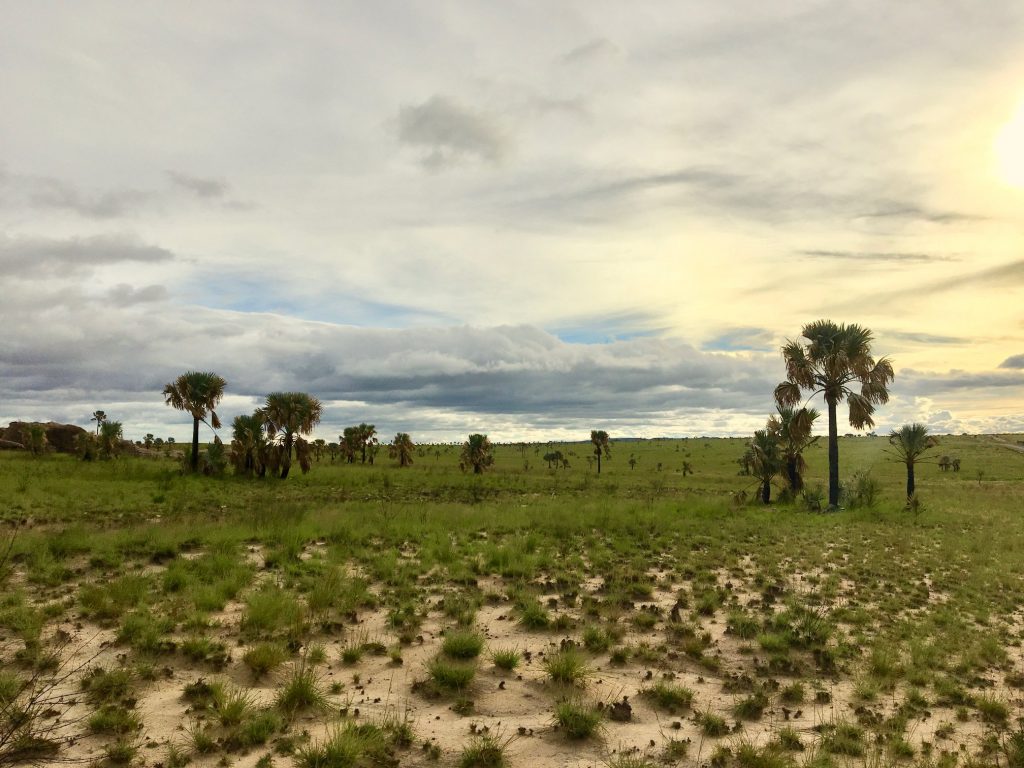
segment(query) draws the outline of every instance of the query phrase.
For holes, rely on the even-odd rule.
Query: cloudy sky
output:
[[[623,435],[743,434],[763,423],[783,371],[778,346],[815,318],[862,323],[875,331],[875,351],[895,361],[893,400],[879,412],[879,429],[917,418],[939,431],[1024,431],[1024,5],[1019,0],[714,2],[204,2],[0,2],[0,419],[51,419],[84,423],[96,407],[124,422],[127,436],[190,434],[188,420],[162,404],[162,385],[187,369],[216,370],[230,382],[222,417],[250,411],[271,389],[308,390],[326,401],[323,438],[364,419],[421,440],[458,438],[479,429],[500,440],[587,437],[592,427]]]

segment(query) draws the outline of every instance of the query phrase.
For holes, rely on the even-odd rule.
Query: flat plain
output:
[[[840,439],[845,508],[829,514],[810,510],[802,498],[761,506],[755,479],[739,474],[745,440],[700,438],[615,442],[599,476],[588,459],[590,444],[497,445],[495,466],[482,475],[459,472],[457,446],[421,446],[407,469],[379,456],[376,465],[317,462],[310,473],[282,480],[183,476],[175,455],[86,462],[67,456],[0,453],[5,550],[0,626],[0,760],[165,766],[554,765],[587,766],[1024,766],[1024,729],[1020,721],[1024,668],[1024,458],[1019,435],[942,437],[937,453],[961,459],[958,473],[927,462],[917,468],[918,507],[905,508],[903,467],[888,454],[885,436]],[[826,479],[824,442],[805,451],[812,488]],[[570,467],[550,469],[542,456],[557,447]]]

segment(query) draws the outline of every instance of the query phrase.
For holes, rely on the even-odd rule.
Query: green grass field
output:
[[[905,510],[904,469],[887,455],[884,436],[841,439],[842,475],[853,492],[855,474],[871,478],[839,513],[813,513],[801,502],[764,507],[756,502],[756,480],[738,474],[742,439],[616,441],[599,477],[587,460],[589,444],[557,445],[572,466],[550,471],[542,457],[549,446],[498,446],[494,468],[482,476],[459,472],[457,446],[424,446],[409,469],[380,458],[376,466],[320,463],[284,481],[182,476],[174,458],[126,458],[87,464],[66,456],[0,453],[0,490],[11,546],[3,571],[0,755],[52,760],[54,743],[68,756],[107,764],[328,766],[390,764],[572,764],[769,766],[1024,765],[1024,732],[1020,722],[1024,587],[1024,453],[1015,450],[1020,435],[944,437],[938,453],[961,458],[961,472],[918,467],[916,511]],[[824,441],[807,450],[809,486],[825,482]],[[627,720],[613,704],[625,696],[633,708]]]

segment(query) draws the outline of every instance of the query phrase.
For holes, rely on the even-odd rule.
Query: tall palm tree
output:
[[[804,489],[803,473],[807,466],[802,454],[805,449],[817,441],[819,437],[811,435],[814,421],[820,416],[819,412],[812,408],[795,409],[790,406],[777,406],[777,415],[770,416],[766,428],[778,436],[784,461],[784,473],[790,490],[795,494]]]
[[[176,409],[188,412],[193,418],[193,426],[192,449],[190,458],[191,472],[199,472],[199,422],[206,422],[207,414],[210,415],[210,426],[215,430],[221,427],[219,418],[214,410],[223,397],[227,382],[216,373],[191,371],[181,375],[174,381],[166,385],[163,391],[166,403]]]
[[[279,433],[283,435],[280,479],[287,479],[291,466],[292,451],[297,436],[310,433],[319,422],[322,415],[322,405],[318,399],[306,393],[292,392],[276,392],[268,395],[264,407],[258,410],[265,420],[265,428],[269,437],[273,438]],[[304,468],[309,465],[303,459],[305,453],[305,440],[300,445],[300,465]]]
[[[855,324],[837,324],[825,319],[803,326],[802,335],[807,341],[806,345],[796,341],[788,341],[781,349],[786,365],[786,380],[775,388],[775,399],[780,406],[797,406],[804,390],[823,395],[828,409],[829,505],[836,508],[839,501],[839,469],[837,407],[844,400],[849,403],[849,422],[856,430],[874,426],[872,415],[876,405],[888,402],[887,386],[894,378],[892,364],[886,357],[876,361],[871,354],[872,332]],[[859,393],[851,389],[859,384]]]
[[[756,430],[749,446],[751,461],[751,474],[759,480],[761,485],[760,496],[764,504],[770,503],[771,497],[771,481],[784,469],[784,461],[781,444],[778,433],[768,429]]]
[[[493,464],[494,459],[492,451],[492,445],[486,435],[476,433],[469,435],[468,440],[463,444],[460,459],[463,465],[472,465],[474,474],[482,474],[485,468]]]
[[[908,501],[915,495],[915,464],[926,455],[928,451],[936,447],[939,441],[935,436],[929,435],[927,427],[919,422],[901,426],[890,435],[889,441],[892,448],[890,452],[895,456],[897,461],[905,464],[907,472],[906,493]]]
[[[399,459],[400,467],[405,467],[413,464],[413,455],[415,446],[408,433],[398,432],[389,446],[389,457]]]
[[[103,422],[107,420],[107,416],[103,410],[97,410],[93,412],[90,421],[96,421],[96,434],[99,435],[100,429]]]
[[[602,455],[606,458],[610,458],[610,442],[608,433],[603,430],[592,430],[591,435],[591,441],[594,447],[593,451],[597,461],[597,473],[600,474],[601,470],[601,463]]]

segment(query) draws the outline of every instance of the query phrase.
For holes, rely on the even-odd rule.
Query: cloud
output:
[[[898,201],[881,201],[873,210],[859,212],[855,218],[868,219],[894,219],[915,220],[938,224],[951,224],[986,221],[988,217],[974,214],[955,211],[933,210],[916,205]]]
[[[1010,369],[1024,369],[1024,354],[1019,354],[1006,358],[999,366],[999,368]]]
[[[421,104],[401,107],[398,116],[398,138],[401,143],[424,152],[421,161],[425,167],[436,170],[450,167],[466,160],[480,160],[493,163],[500,161],[507,151],[507,143],[499,127],[488,117],[474,112],[440,95],[436,95]]]
[[[31,207],[39,209],[49,209],[70,211],[87,218],[106,219],[122,216],[133,212],[156,196],[150,191],[128,188],[99,192],[84,191],[69,183],[52,177],[20,177],[21,181],[20,185],[22,193]]]
[[[142,243],[138,238],[125,234],[119,234],[63,239],[38,238],[32,237],[12,238],[0,235],[0,260],[4,265],[4,277],[18,279],[45,277],[63,277],[85,273],[97,267],[127,262],[146,263],[166,262],[175,258],[174,254],[163,248]]]
[[[905,302],[916,299],[932,299],[938,294],[954,291],[963,291],[969,288],[982,288],[1003,287],[1014,284],[1024,284],[1024,259],[1022,259],[941,279],[924,282],[912,287],[874,293],[870,295],[870,301],[876,305],[886,305]],[[863,307],[863,299],[858,298],[839,305],[835,308],[845,310]]]
[[[223,180],[198,177],[168,169],[165,173],[173,185],[189,192],[200,198],[206,199],[223,197],[227,192],[229,188],[228,184]]]
[[[561,63],[571,65],[585,63],[593,60],[618,56],[622,55],[622,49],[610,40],[602,37],[590,41],[570,50],[561,57]]]
[[[107,292],[107,300],[121,307],[165,301],[169,296],[167,288],[162,285],[152,285],[136,288],[127,284],[118,284]]]
[[[955,257],[924,253],[892,252],[859,252],[828,250],[800,250],[798,254],[807,257],[818,259],[843,260],[890,263],[923,263],[953,261],[960,260]]]
[[[703,349],[719,351],[757,351],[768,352],[777,347],[777,335],[768,329],[755,327],[742,327],[728,330],[720,333],[707,341],[703,345]]]
[[[969,344],[978,341],[968,337],[933,334],[921,332],[909,332],[889,330],[879,330],[877,335],[886,337],[888,339],[895,339],[912,343],[927,345],[950,345]]]

